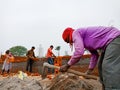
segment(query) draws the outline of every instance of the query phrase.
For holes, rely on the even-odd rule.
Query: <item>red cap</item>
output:
[[[62,35],[63,40],[68,43],[72,42],[72,34],[74,30],[75,29],[69,27],[65,29]]]

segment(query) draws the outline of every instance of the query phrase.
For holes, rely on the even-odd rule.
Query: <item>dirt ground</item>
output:
[[[45,61],[44,60],[40,60],[34,63],[33,68],[34,73],[27,73],[27,75],[24,79],[22,79],[19,77],[18,70],[25,71],[26,63],[27,62],[21,62],[21,60],[27,60],[25,59],[21,58],[16,58],[17,61],[20,61],[20,63],[13,63],[13,69],[9,75],[8,74],[0,75],[0,90],[101,90],[102,87],[98,80],[89,79],[85,79],[85,78],[81,76],[77,76],[73,74],[67,73],[63,74],[59,74],[56,76],[55,76],[56,74],[48,76],[46,77],[48,78],[42,79],[41,76],[42,65]],[[89,57],[86,57],[82,59],[81,62],[73,66],[71,66],[71,69],[78,71],[83,72],[83,73],[87,71],[89,62]],[[98,72],[97,68],[95,68],[92,74],[93,75],[98,76]],[[65,64],[67,62],[68,58],[64,59],[62,64]],[[2,66],[2,64],[0,64],[0,69]],[[26,73],[26,72],[22,72],[25,73]],[[1,70],[0,72],[1,74]]]
[[[73,74],[68,73],[62,74],[58,74],[57,76],[51,75],[52,78],[47,78],[43,79],[40,77],[42,76],[37,73],[27,74],[29,75],[22,80],[17,76],[20,74],[16,73],[18,74],[14,73],[12,73],[8,75],[7,74],[5,75],[0,75],[0,90],[102,90],[101,87],[102,89],[101,85],[98,80],[88,79],[86,79],[81,76],[77,76]],[[75,69],[77,67],[71,67]]]
[[[84,77],[75,75],[74,74],[66,73],[64,74],[59,74],[54,78],[52,79],[50,84],[47,86],[45,90],[101,90],[101,83],[100,85],[99,81],[91,79],[85,79]]]
[[[81,76],[77,76],[73,74],[60,74],[55,77],[56,76],[52,75],[52,78],[48,78],[42,79],[40,74],[39,73],[35,73],[29,74],[31,73],[26,74],[29,75],[23,80],[22,80],[18,77],[18,73],[10,73],[9,75],[5,74],[4,75],[0,75],[0,90],[102,90],[102,87],[98,80],[88,79],[86,79]],[[76,66],[72,66],[71,69],[73,69],[77,71],[84,72],[88,69],[88,65],[74,65]],[[98,73],[97,68],[95,68],[92,74],[98,76]]]

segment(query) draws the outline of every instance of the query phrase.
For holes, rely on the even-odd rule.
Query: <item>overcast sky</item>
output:
[[[65,54],[65,51],[70,51],[69,46],[62,39],[62,34],[63,30],[67,27],[72,27],[76,29],[77,28],[91,26],[108,26],[112,25],[120,29],[120,0],[0,0],[0,52],[4,53],[7,49],[11,48],[11,47],[19,45],[24,46],[28,49],[32,48],[31,47],[31,46],[35,46],[36,48],[35,52],[37,56],[38,49],[40,44],[42,45],[44,54],[45,54],[47,49],[51,44],[55,47],[57,46],[61,46],[61,50],[60,54],[63,55]]]

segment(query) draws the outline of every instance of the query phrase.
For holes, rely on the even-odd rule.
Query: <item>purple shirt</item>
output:
[[[94,27],[80,28],[74,31],[72,35],[74,47],[75,48],[75,52],[74,52],[72,57],[71,58],[68,63],[70,65],[72,65],[78,62],[83,54],[84,54],[84,48],[85,48],[90,51],[91,55],[89,68],[93,69],[96,66],[97,62],[99,56],[97,50],[100,49],[105,49],[106,46],[115,38],[120,35],[120,30],[116,29],[118,28],[113,27],[109,27],[97,26],[99,27]]]

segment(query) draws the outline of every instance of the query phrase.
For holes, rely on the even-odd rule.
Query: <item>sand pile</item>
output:
[[[64,74],[59,74],[59,75],[52,79],[51,83],[46,90],[101,90],[101,85],[98,81],[94,80],[86,79],[82,78],[82,80],[80,77],[73,74],[66,74],[62,75]]]
[[[22,80],[17,77],[10,77],[0,80],[0,90],[43,90],[43,89],[39,81],[36,80],[31,78],[26,78],[23,80]]]

